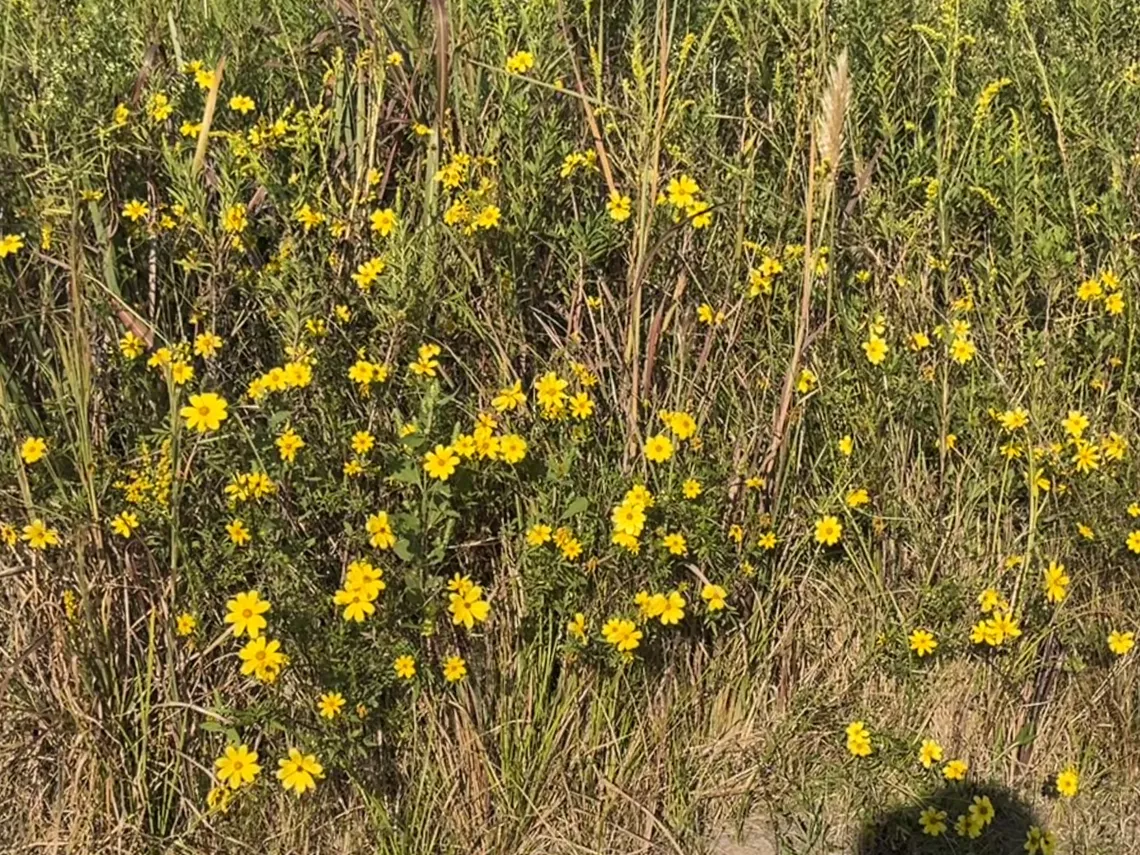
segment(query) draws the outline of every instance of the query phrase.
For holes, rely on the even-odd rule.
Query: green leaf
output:
[[[589,501],[586,497],[578,496],[568,504],[562,514],[561,519],[568,519],[582,513],[589,508]]]
[[[1013,745],[1017,747],[1030,744],[1033,742],[1036,735],[1035,728],[1031,723],[1028,723],[1021,728],[1014,741]]]
[[[411,485],[418,484],[420,479],[419,468],[414,464],[408,464],[404,468],[390,476],[390,480]]]
[[[396,531],[418,533],[422,530],[422,526],[419,517],[415,515],[406,513],[394,514],[392,518],[394,527]]]
[[[400,558],[405,561],[411,561],[414,557],[409,548],[409,541],[405,538],[400,538],[396,543],[393,548],[394,553]]]

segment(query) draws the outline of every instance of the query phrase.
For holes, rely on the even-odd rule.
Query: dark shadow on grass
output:
[[[1025,855],[1025,843],[1031,827],[1040,825],[1029,806],[1006,789],[993,785],[964,785],[944,786],[930,794],[919,804],[900,807],[880,815],[863,828],[856,850],[859,855]],[[968,813],[975,797],[987,796],[995,809],[993,818],[976,839],[960,836],[955,829],[956,818]],[[927,807],[945,812],[945,831],[937,837],[924,834],[919,818]]]

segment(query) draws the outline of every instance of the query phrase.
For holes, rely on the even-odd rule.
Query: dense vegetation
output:
[[[0,602],[0,803],[17,845],[75,852],[699,852],[754,830],[788,853],[848,851],[891,810],[900,852],[1119,852],[1138,838],[1140,730],[1134,640],[1140,585],[1135,339],[1140,230],[1140,8],[1131,0],[849,0],[549,0],[306,4],[288,0],[121,4],[9,0],[0,34]]]

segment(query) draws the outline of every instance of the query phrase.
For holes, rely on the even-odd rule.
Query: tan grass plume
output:
[[[851,93],[848,56],[845,48],[840,54],[832,68],[828,82],[823,94],[816,120],[815,136],[821,163],[826,163],[828,171],[831,175],[836,171],[843,148],[843,134]]]

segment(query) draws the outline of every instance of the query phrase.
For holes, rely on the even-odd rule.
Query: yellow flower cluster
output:
[[[423,344],[418,348],[416,360],[409,364],[409,370],[414,374],[421,377],[436,377],[439,363],[436,358],[443,352],[437,344]]]
[[[611,514],[612,531],[611,542],[636,555],[640,552],[641,545],[640,540],[645,524],[647,511],[653,507],[654,499],[651,492],[642,485],[636,485],[626,493],[621,502],[612,509]]]
[[[685,173],[669,181],[665,193],[657,202],[666,203],[674,208],[674,219],[679,221],[684,216],[694,229],[701,229],[710,225],[712,220],[711,205],[707,202],[700,199],[701,189],[695,180]]]
[[[149,505],[156,509],[164,509],[169,501],[172,478],[171,444],[168,439],[162,442],[157,453],[153,452],[148,444],[144,442],[140,444],[135,466],[128,468],[124,479],[115,480],[112,486],[123,493],[123,500],[132,505]]]
[[[449,609],[454,624],[463,626],[470,631],[476,624],[486,621],[490,614],[490,604],[483,597],[483,588],[472,581],[469,576],[462,576],[457,573],[449,583]]]
[[[434,176],[434,180],[449,191],[459,191],[445,212],[443,218],[446,225],[461,228],[464,234],[469,235],[481,230],[486,231],[497,228],[501,219],[501,210],[495,202],[497,187],[495,180],[481,171],[496,166],[496,159],[488,157],[474,158],[464,152],[456,152],[449,162],[441,167]],[[479,179],[477,184],[472,180],[477,174]]]
[[[275,682],[281,671],[288,663],[288,658],[281,650],[280,641],[268,639],[262,632],[268,624],[264,614],[271,609],[270,603],[261,599],[257,591],[242,592],[226,603],[227,613],[224,619],[225,623],[231,624],[234,637],[239,639],[244,633],[251,639],[238,653],[241,663],[241,673],[246,676],[253,675],[259,682],[268,683]]]
[[[369,516],[366,525],[366,531],[369,536],[369,545],[376,549],[385,550],[393,548],[397,542],[387,511],[380,511]]]
[[[532,53],[524,50],[519,50],[506,59],[505,67],[508,72],[515,74],[524,74],[532,69],[535,63],[535,59]]]
[[[575,561],[581,556],[583,549],[582,542],[575,537],[572,529],[564,526],[554,529],[548,525],[539,523],[532,526],[526,533],[526,538],[529,545],[533,547],[540,547],[547,543],[552,543],[567,561]]]
[[[371,387],[374,383],[378,385],[385,383],[389,377],[389,369],[386,363],[367,361],[363,353],[359,353],[358,358],[349,369],[348,378],[354,382],[360,395],[366,398],[371,392]]]
[[[679,590],[673,590],[667,593],[652,593],[642,590],[637,593],[634,598],[634,604],[638,607],[640,616],[646,620],[659,620],[662,625],[674,625],[680,622],[685,616],[685,609],[687,601]]]
[[[380,275],[385,271],[387,265],[382,257],[376,256],[361,263],[351,277],[362,293],[368,293],[371,289]]]
[[[593,148],[583,152],[571,152],[565,156],[560,171],[560,177],[565,178],[571,177],[578,169],[595,172],[598,170],[597,161],[597,152]]]
[[[259,401],[271,392],[276,393],[292,388],[305,388],[311,384],[313,377],[312,363],[309,357],[287,362],[281,366],[276,366],[250,382],[247,389],[247,394],[252,401]]]
[[[764,295],[770,295],[773,290],[773,285],[776,280],[784,271],[783,263],[778,257],[765,253],[758,266],[749,271],[749,296],[754,298]]]
[[[274,494],[276,492],[277,486],[266,472],[251,471],[246,473],[238,473],[234,475],[224,488],[224,493],[231,505],[235,505],[250,501],[256,501]]]
[[[565,392],[571,383],[550,370],[534,381],[535,399],[539,406],[542,417],[548,420],[558,420],[569,415],[578,420],[589,419],[595,408],[594,402],[585,390],[596,383],[596,379],[581,363],[572,363],[572,370],[582,390],[572,395]],[[510,390],[503,390],[500,394],[500,398],[504,403],[512,399],[503,395]],[[524,399],[516,398],[516,406],[521,405]],[[521,387],[513,394],[522,396]]]
[[[368,560],[360,559],[349,563],[343,585],[334,595],[334,603],[339,606],[344,606],[343,618],[347,621],[363,622],[366,617],[375,613],[375,602],[381,592],[387,587],[383,579],[383,568],[374,567]]]
[[[1010,603],[995,589],[987,588],[979,595],[978,602],[981,613],[991,615],[975,624],[969,639],[975,644],[985,644],[991,647],[997,647],[1022,636],[1019,620],[1012,614]]]
[[[1083,281],[1076,287],[1076,296],[1078,301],[1091,305],[1103,301],[1104,308],[1107,314],[1113,316],[1121,316],[1125,309],[1125,302],[1119,277],[1111,270],[1101,272],[1095,277]]]

